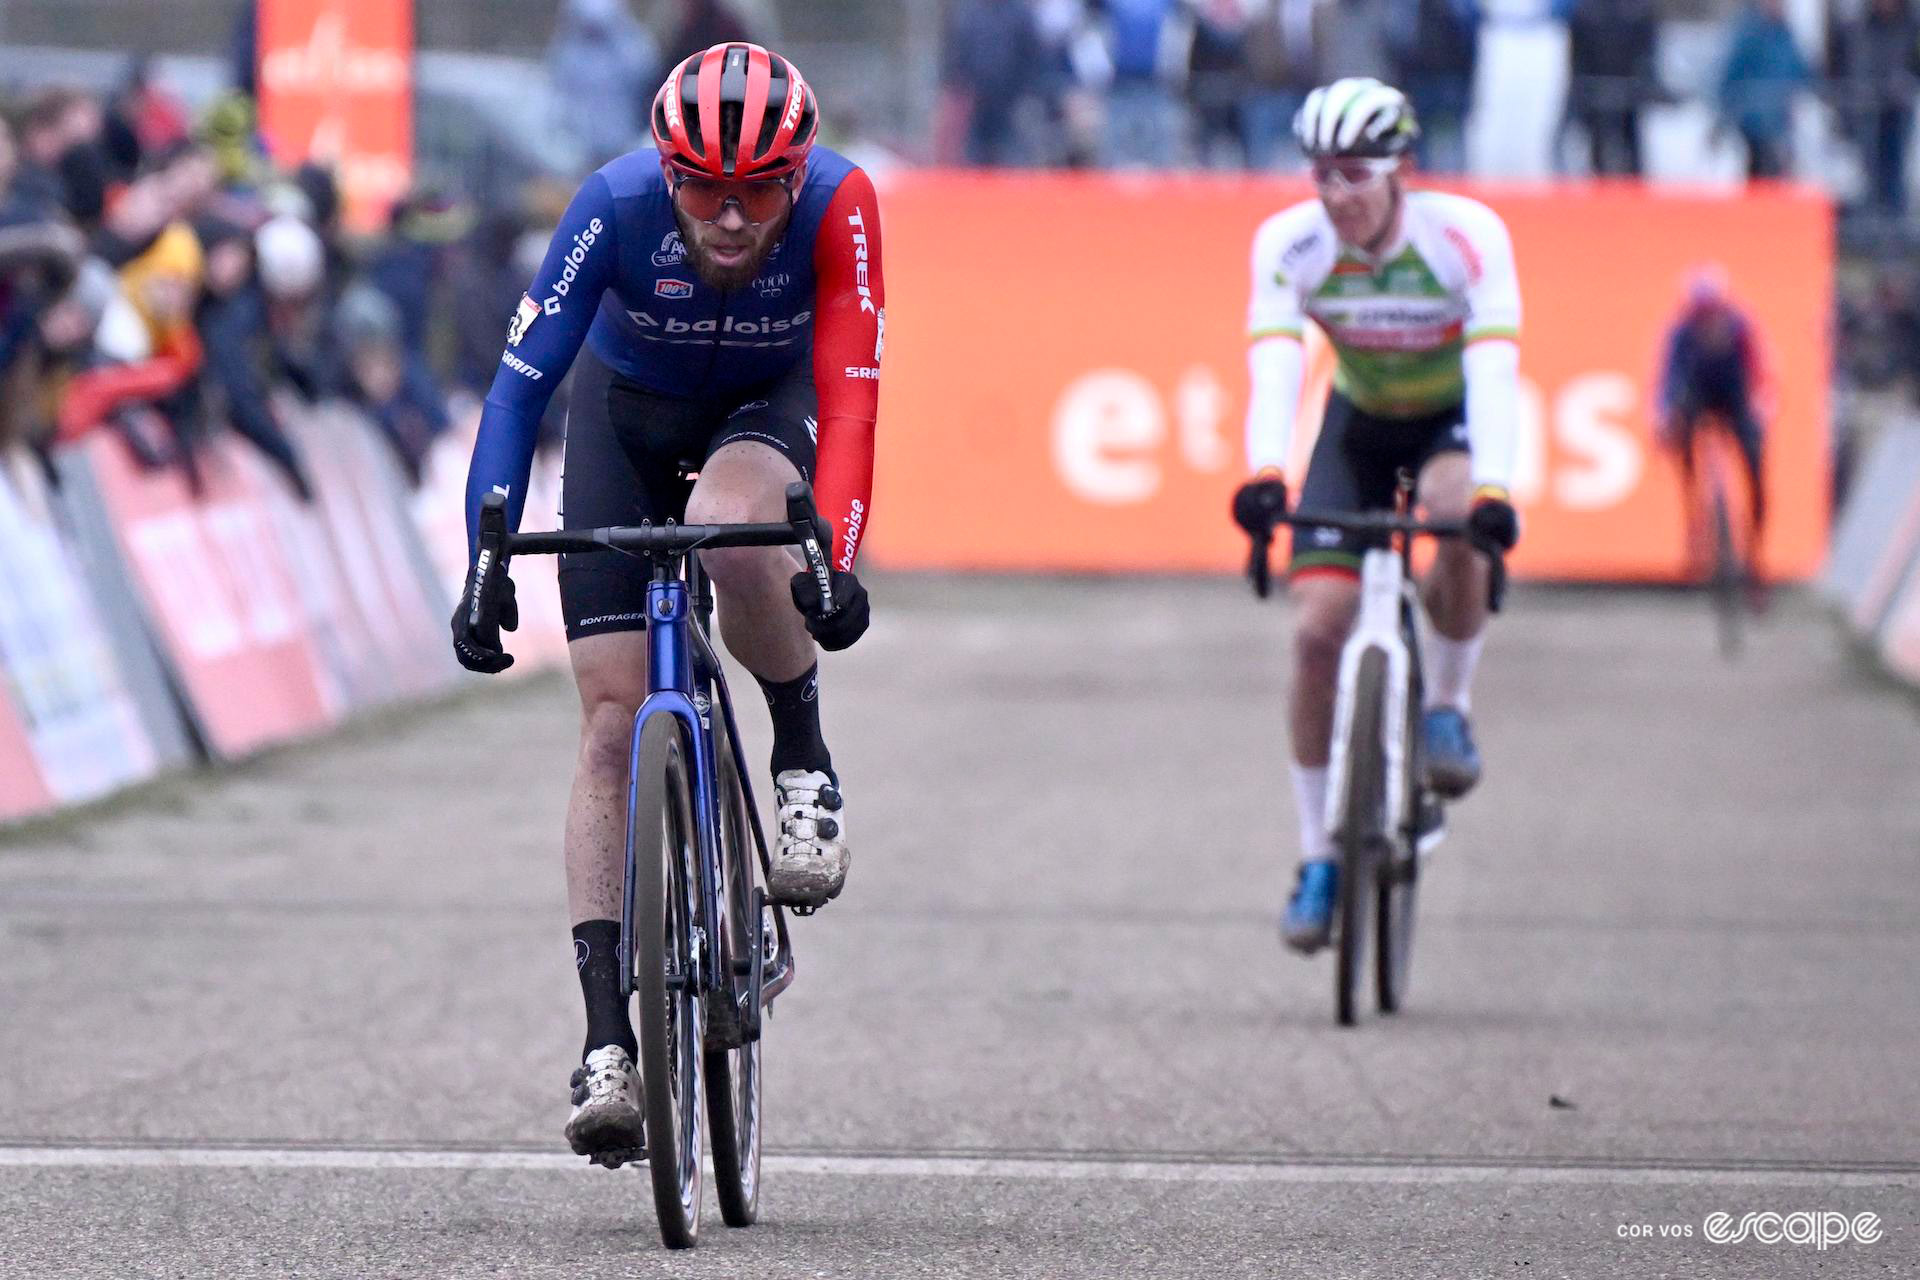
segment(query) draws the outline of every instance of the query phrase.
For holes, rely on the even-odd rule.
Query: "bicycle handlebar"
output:
[[[1490,563],[1488,599],[1490,612],[1501,612],[1509,580],[1502,548],[1474,535],[1467,522],[1425,520],[1386,511],[1350,512],[1318,512],[1297,510],[1272,515],[1267,530],[1250,534],[1253,548],[1248,570],[1257,596],[1264,599],[1270,594],[1272,529],[1277,526],[1334,528],[1350,532],[1373,534],[1381,533],[1464,539],[1488,556]]]
[[[479,519],[479,545],[503,574],[512,556],[520,554],[556,554],[614,550],[651,556],[683,554],[706,548],[761,546],[799,546],[820,591],[822,614],[830,614],[834,608],[832,582],[824,546],[830,543],[830,533],[816,512],[809,484],[797,481],[786,488],[787,521],[714,525],[664,524],[516,533],[508,531],[506,497],[495,492],[484,497]]]

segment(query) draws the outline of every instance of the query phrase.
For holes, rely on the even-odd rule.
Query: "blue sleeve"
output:
[[[478,512],[483,495],[496,491],[507,495],[510,527],[519,527],[538,429],[555,387],[568,371],[596,314],[601,296],[615,278],[617,262],[613,195],[604,177],[597,173],[588,178],[561,219],[544,261],[510,323],[507,344],[485,403],[468,477],[466,505],[470,552],[477,538]]]

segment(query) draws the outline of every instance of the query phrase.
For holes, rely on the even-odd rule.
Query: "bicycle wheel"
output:
[[[759,997],[754,987],[755,958],[763,947],[765,894],[760,884],[760,864],[749,831],[747,802],[730,742],[722,732],[716,734],[718,796],[726,938],[721,960],[733,977],[728,989],[734,1006],[726,1011],[736,1044],[708,1044],[705,1063],[710,1143],[716,1189],[724,1221],[731,1227],[751,1226],[757,1218],[761,1157],[761,1044],[758,1035],[741,1038],[740,1001]]]
[[[1419,869],[1418,833],[1423,795],[1418,780],[1423,775],[1420,741],[1420,691],[1417,680],[1408,692],[1405,731],[1406,775],[1401,781],[1407,793],[1405,830],[1393,834],[1378,865],[1376,897],[1375,964],[1376,1000],[1379,1011],[1389,1015],[1403,1008],[1409,978]]]
[[[1735,541],[1727,494],[1717,485],[1713,493],[1711,514],[1713,545],[1711,590],[1720,650],[1724,657],[1733,658],[1740,652],[1745,570]]]
[[[1339,943],[1336,970],[1337,1021],[1344,1026],[1353,1025],[1357,1018],[1360,985],[1368,956],[1368,922],[1374,906],[1372,889],[1382,828],[1385,763],[1382,734],[1384,720],[1385,654],[1375,650],[1363,656],[1356,681],[1354,711],[1348,740],[1342,829],[1336,834],[1341,860],[1339,891]]]
[[[1376,891],[1376,993],[1378,1008],[1383,1013],[1397,1013],[1403,1007],[1409,981],[1414,919],[1419,871],[1419,858],[1411,849],[1395,846],[1393,857],[1382,862]]]
[[[696,892],[697,836],[692,814],[687,751],[681,723],[667,715],[650,716],[642,730],[631,827],[634,877],[629,887],[634,953],[632,958],[639,1009],[638,1041],[645,1096],[649,1170],[663,1239],[670,1248],[691,1248],[697,1241],[701,1195],[703,1007],[694,986],[693,926],[699,915]]]

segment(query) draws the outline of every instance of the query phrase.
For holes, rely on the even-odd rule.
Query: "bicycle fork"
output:
[[[1327,831],[1337,833],[1358,827],[1387,841],[1410,824],[1404,779],[1408,764],[1406,733],[1412,661],[1399,625],[1407,586],[1401,554],[1390,549],[1368,549],[1361,574],[1362,594],[1357,622],[1342,652],[1337,686],[1326,814]],[[1358,681],[1365,656],[1376,650],[1385,656],[1385,681],[1381,723],[1373,729],[1382,735],[1381,748],[1386,767],[1383,813],[1366,815],[1346,813],[1347,775],[1352,766]]]

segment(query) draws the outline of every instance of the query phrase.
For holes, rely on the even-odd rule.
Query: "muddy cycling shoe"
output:
[[[1338,882],[1338,866],[1331,860],[1315,859],[1302,862],[1299,867],[1295,887],[1282,918],[1281,933],[1287,946],[1310,956],[1330,941]]]
[[[1472,790],[1482,774],[1480,757],[1472,737],[1469,721],[1461,711],[1450,707],[1435,707],[1426,712],[1423,724],[1426,785],[1440,797],[1450,800],[1459,799]]]
[[[593,1163],[611,1168],[645,1159],[644,1100],[640,1076],[632,1058],[622,1046],[610,1045],[589,1053],[584,1064],[571,1077],[573,1110],[564,1132],[574,1153],[590,1157]]]
[[[837,896],[843,888],[851,857],[845,841],[844,801],[832,777],[821,771],[785,770],[776,775],[775,783],[779,820],[777,848],[772,859],[768,889],[773,900],[793,906],[817,907]]]

